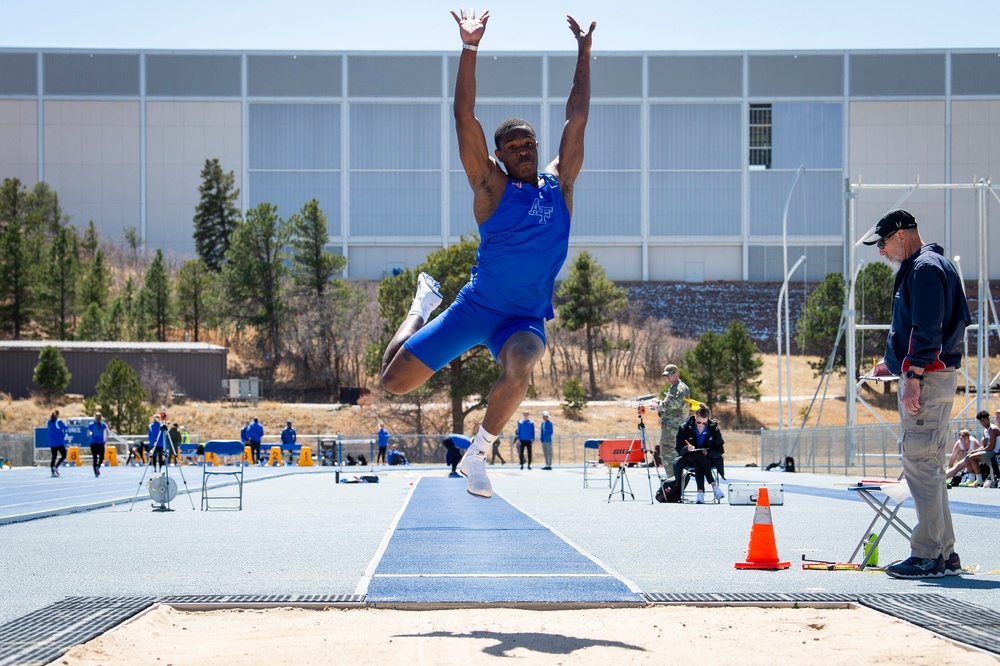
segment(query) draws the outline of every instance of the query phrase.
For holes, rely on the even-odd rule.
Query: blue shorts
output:
[[[456,300],[449,308],[433,319],[407,340],[404,345],[415,357],[436,372],[466,351],[480,344],[486,345],[497,361],[503,346],[512,335],[521,331],[530,331],[538,336],[545,345],[544,319],[535,317],[504,314],[483,307],[465,300]]]

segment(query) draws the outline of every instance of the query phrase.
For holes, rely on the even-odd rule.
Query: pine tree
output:
[[[727,383],[725,339],[724,335],[718,335],[711,329],[702,334],[697,345],[686,353],[684,359],[686,368],[692,381],[690,387],[692,392],[704,397],[705,402],[711,407],[718,403],[727,399]]]
[[[72,323],[76,315],[77,293],[77,285],[80,273],[80,266],[78,240],[75,229],[68,225],[61,225],[56,232],[44,264],[46,268],[43,281],[44,289],[44,301],[47,307],[46,328],[49,334],[60,340],[70,340]]]
[[[100,244],[100,238],[93,220],[90,220],[84,233],[80,246],[83,251],[84,255],[87,260],[92,260],[96,258]]]
[[[320,208],[317,199],[312,199],[304,205],[298,214],[292,216],[289,221],[292,228],[293,268],[293,277],[297,283],[321,297],[334,275],[342,272],[347,263],[346,258],[327,252],[326,247],[329,243],[329,235],[327,227],[327,219]]]
[[[95,302],[91,302],[84,311],[76,328],[76,339],[82,341],[101,341],[106,339],[106,330],[105,317],[103,312],[99,305]]]
[[[809,354],[815,354],[826,357],[830,354],[838,332],[844,305],[845,293],[845,283],[841,273],[828,273],[824,279],[808,296],[805,305],[796,325],[795,340],[800,349]],[[845,363],[845,352],[843,346],[838,346],[834,361],[834,367],[843,370]],[[809,363],[817,374],[822,372],[826,366],[826,358],[821,362]]]
[[[201,198],[194,217],[194,236],[197,254],[214,274],[220,272],[224,263],[232,241],[232,236],[240,222],[240,211],[237,205],[240,191],[235,188],[235,172],[224,173],[219,159],[207,159],[201,173],[202,183],[199,188]]]
[[[4,323],[4,327],[12,332],[13,339],[18,340],[32,319],[32,272],[24,236],[25,230],[23,223],[17,219],[7,220],[0,238],[0,318]]]
[[[109,363],[97,382],[95,400],[97,407],[113,430],[123,434],[137,434],[143,432],[153,410],[144,403],[150,397],[142,385],[135,370],[125,362],[115,356]]]
[[[148,308],[148,317],[155,331],[156,339],[161,342],[166,341],[166,334],[171,318],[171,287],[162,250],[158,249],[144,277],[144,284],[141,291],[146,293],[145,302]]]
[[[175,293],[180,319],[186,328],[193,330],[194,343],[200,340],[200,331],[210,319],[209,306],[212,299],[212,289],[213,281],[212,276],[204,262],[200,259],[194,259],[184,262],[180,269],[175,287]]]
[[[594,358],[595,350],[600,340],[601,328],[612,320],[612,315],[625,309],[628,305],[627,290],[616,287],[613,282],[607,279],[604,269],[589,252],[581,251],[574,260],[567,279],[561,284],[556,294],[559,304],[557,308],[561,325],[571,331],[585,329],[590,392],[593,397],[598,394]]]
[[[261,347],[267,359],[276,364],[280,356],[282,326],[287,314],[287,303],[285,299],[285,282],[288,272],[285,249],[290,240],[291,230],[288,224],[278,216],[276,207],[268,203],[263,203],[248,211],[245,221],[238,225],[233,234],[223,273],[227,297],[232,308],[232,317],[243,321],[256,329]]]
[[[93,303],[102,309],[106,307],[109,299],[111,276],[102,250],[98,249],[88,267],[80,285],[79,302],[82,306],[86,307]]]
[[[740,320],[732,320],[723,335],[723,349],[725,360],[725,379],[733,391],[737,421],[742,422],[741,406],[742,402],[760,400],[760,378],[763,361],[745,325]]]
[[[53,398],[63,392],[70,382],[71,375],[59,350],[53,346],[46,346],[40,351],[38,363],[34,369],[33,380],[40,388],[46,402],[51,402]]]

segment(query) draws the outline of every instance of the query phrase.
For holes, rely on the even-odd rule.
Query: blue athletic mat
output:
[[[368,586],[366,601],[372,603],[483,602],[487,603],[522,602],[556,603],[593,602],[643,603],[642,597],[629,589],[625,583],[571,546],[551,531],[497,496],[487,500],[467,494],[465,479],[423,478],[416,487]]]

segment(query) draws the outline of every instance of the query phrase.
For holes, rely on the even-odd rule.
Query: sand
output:
[[[834,665],[883,664],[931,665],[960,664],[967,666],[1000,663],[995,657],[957,644],[909,624],[866,608],[787,608],[662,606],[576,610],[532,610],[496,608],[433,610],[346,609],[306,610],[292,608],[190,612],[159,606],[89,642],[75,647],[53,663],[66,666],[155,664],[164,666],[349,664],[472,665],[513,658],[527,664],[593,665],[642,664]]]

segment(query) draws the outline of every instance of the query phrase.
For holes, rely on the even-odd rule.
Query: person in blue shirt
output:
[[[387,457],[388,465],[392,466],[399,465],[408,465],[410,464],[406,458],[405,453],[398,450],[396,444],[392,444],[387,453]]]
[[[264,429],[257,417],[254,417],[252,422],[247,426],[246,431],[247,440],[251,449],[251,458],[254,464],[262,463],[260,456],[260,451],[261,441],[264,435]]]
[[[154,414],[147,431],[147,437],[148,445],[147,449],[150,453],[150,461],[155,473],[164,464],[163,449],[161,438],[161,432],[163,425],[159,414]]]
[[[517,423],[516,434],[519,443],[518,450],[521,469],[524,469],[525,461],[527,461],[527,468],[531,470],[532,454],[532,445],[535,438],[535,427],[533,422],[529,417],[529,412],[525,411],[523,415],[524,418]]]
[[[292,465],[294,452],[293,448],[297,441],[297,434],[295,430],[292,426],[292,421],[290,420],[286,422],[286,428],[282,430],[280,437],[281,439],[282,449],[288,451],[288,465]]]
[[[87,434],[90,439],[90,446],[92,457],[95,477],[100,477],[100,469],[104,461],[106,440],[109,429],[108,425],[103,419],[101,413],[97,412],[94,417],[94,421],[88,425]]]
[[[468,480],[467,492],[485,498],[492,497],[492,487],[486,472],[486,454],[527,393],[532,371],[545,352],[545,321],[554,317],[552,302],[555,280],[567,256],[575,182],[583,165],[585,132],[591,104],[590,63],[594,23],[585,32],[573,17],[566,16],[578,50],[557,157],[540,170],[537,134],[528,120],[509,117],[494,130],[495,150],[490,150],[482,127],[475,113],[477,52],[491,14],[460,11],[461,15],[451,12],[458,25],[462,45],[456,74],[454,112],[460,158],[473,193],[473,212],[481,239],[471,277],[444,312],[429,322],[430,315],[443,301],[439,283],[424,272],[418,276],[416,297],[383,356],[381,384],[389,393],[407,394],[425,383],[432,375],[476,345],[486,345],[503,370],[490,392],[483,421],[459,467]]]
[[[540,428],[539,439],[541,443],[545,465],[542,470],[552,470],[552,464],[553,454],[552,443],[554,428],[548,411],[542,411],[542,421]]]
[[[378,451],[375,463],[378,464],[380,460],[382,464],[386,464],[386,455],[389,439],[389,434],[385,428],[384,423],[380,423],[377,433]]]
[[[52,477],[60,477],[58,469],[65,461],[67,456],[67,450],[65,444],[68,428],[65,422],[60,419],[58,410],[54,410],[51,414],[47,424],[49,443],[51,450],[51,456],[50,469]]]

